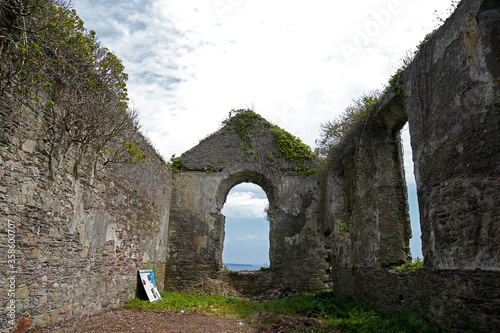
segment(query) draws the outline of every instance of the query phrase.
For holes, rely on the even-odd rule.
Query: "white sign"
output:
[[[157,289],[156,283],[155,281],[153,269],[140,269],[139,272],[139,276],[142,284],[150,302],[155,302],[162,299]]]

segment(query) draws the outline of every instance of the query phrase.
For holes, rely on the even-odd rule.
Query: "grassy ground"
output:
[[[385,317],[372,310],[361,306],[350,299],[334,297],[331,292],[326,291],[318,293],[308,294],[274,301],[258,302],[252,302],[240,299],[214,295],[209,296],[201,294],[161,293],[163,299],[155,303],[140,300],[136,298],[126,303],[125,307],[146,310],[177,310],[192,311],[227,316],[234,316],[243,320],[250,315],[261,313],[269,313],[289,315],[299,315],[318,319],[325,323],[330,330],[337,329],[343,332],[440,332],[437,328],[431,327],[418,313],[399,313],[389,317]]]

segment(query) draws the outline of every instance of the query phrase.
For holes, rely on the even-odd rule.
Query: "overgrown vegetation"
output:
[[[430,33],[426,35],[422,41],[418,44],[414,52],[408,51],[406,55],[402,60],[402,64],[401,67],[397,69],[396,74],[392,75],[389,81],[389,86],[391,90],[396,94],[394,95],[404,98],[405,96],[405,91],[403,74],[405,70],[409,65],[415,58],[418,53],[422,50],[424,45],[428,42],[437,31],[437,28]]]
[[[211,165],[207,165],[209,166],[205,166],[203,170],[207,173],[211,173],[216,172],[215,168]]]
[[[272,301],[258,302],[252,302],[237,298],[225,297],[218,295],[209,296],[201,294],[161,293],[163,299],[155,303],[140,300],[136,298],[126,303],[124,307],[145,310],[156,310],[191,311],[226,316],[233,316],[243,319],[254,314],[267,313],[290,315],[299,315],[318,319],[325,323],[329,330],[339,330],[343,332],[438,332],[439,330],[430,326],[418,313],[399,313],[389,317],[385,317],[368,308],[359,305],[351,299],[335,297],[331,292],[325,291],[313,294],[306,294],[295,297]]]
[[[180,158],[175,156],[175,153],[171,158],[168,167],[174,171],[178,172],[186,169]]]
[[[434,35],[437,32],[438,28],[437,26],[433,31],[427,34],[422,41],[418,44],[413,52],[408,51],[404,58],[402,59],[402,63],[401,67],[397,69],[396,73],[392,75],[389,81],[389,86],[391,89],[397,96],[404,97],[404,87],[403,72],[408,66],[415,58],[417,54],[421,51],[423,47]],[[456,9],[461,0],[452,0],[451,5],[447,12],[446,16],[450,16]],[[438,23],[438,26],[443,24],[446,20],[436,10],[435,13],[436,19]]]
[[[329,121],[321,125],[321,130],[320,139],[315,142],[318,144],[320,156],[325,157],[331,153],[332,148],[334,148],[349,135],[346,134],[358,130],[358,125],[364,121],[369,113],[382,95],[378,90],[364,95],[360,99],[353,100],[354,104],[348,106],[343,114],[337,119],[333,121]],[[402,60],[401,66],[397,69],[395,74],[389,79],[389,87],[397,96],[404,97],[405,91],[403,73],[417,55],[438,31],[438,26],[432,32],[428,33],[420,43],[416,47],[414,51],[408,51]],[[460,2],[460,0],[451,0],[451,6],[446,13],[449,17],[455,10]],[[436,10],[435,13],[438,25],[444,24],[445,20]]]
[[[307,175],[315,173],[316,170],[308,167],[305,163],[315,157],[310,147],[301,142],[301,140],[277,126],[270,123],[262,117],[250,109],[240,109],[238,110],[231,110],[227,119],[223,121],[223,125],[232,126],[236,131],[240,137],[241,141],[238,145],[243,152],[247,161],[257,161],[259,158],[254,146],[254,136],[260,135],[259,128],[269,129],[272,134],[274,140],[274,144],[277,149],[272,155],[267,155],[267,161],[269,166],[277,164],[280,168],[282,158],[294,163],[295,167],[294,171],[301,174]]]
[[[61,164],[62,160],[54,160],[56,156],[72,156],[74,173],[77,177],[79,166],[82,160],[96,160],[92,168],[120,163],[143,163],[146,157],[140,147],[142,143],[134,135],[138,129],[137,110],[129,108],[126,83],[128,77],[120,60],[111,52],[97,41],[94,31],[87,31],[83,22],[70,7],[70,2],[65,0],[0,0],[0,105],[2,112],[2,127],[13,129],[14,135],[19,135],[23,114],[29,110],[42,110],[52,147],[50,164],[51,172]]]
[[[415,258],[417,259],[407,261],[407,262],[402,265],[392,267],[392,270],[399,273],[405,273],[418,271],[424,267],[424,262],[419,258]]]
[[[341,153],[335,150],[337,149],[342,141],[345,141],[353,134],[352,140],[358,137],[354,134],[365,122],[370,112],[371,112],[381,96],[381,92],[377,91],[373,91],[357,99],[353,100],[353,104],[347,107],[343,114],[338,119],[321,124],[321,130],[320,139],[316,141],[319,149],[320,156],[325,157],[332,153]]]

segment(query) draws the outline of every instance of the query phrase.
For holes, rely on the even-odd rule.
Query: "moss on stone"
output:
[[[269,166],[274,165],[276,159],[279,165],[281,164],[279,160],[283,158],[296,164],[294,171],[300,174],[309,175],[317,171],[306,166],[306,162],[313,159],[314,155],[310,147],[305,144],[299,139],[276,125],[272,124],[258,114],[249,109],[240,109],[230,111],[228,119],[222,121],[224,125],[233,127],[239,136],[242,142],[238,143],[238,145],[244,154],[247,161],[253,160],[258,161],[258,156],[254,148],[254,136],[260,133],[256,132],[260,128],[267,129],[272,135],[276,149],[274,156],[268,155],[267,156]]]

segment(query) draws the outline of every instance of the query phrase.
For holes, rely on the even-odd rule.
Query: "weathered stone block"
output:
[[[30,153],[30,154],[34,152],[35,148],[36,148],[37,142],[33,140],[26,140],[23,144],[21,148],[24,152]]]

